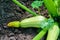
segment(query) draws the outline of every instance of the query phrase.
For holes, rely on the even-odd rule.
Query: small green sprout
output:
[[[33,8],[38,8],[42,6],[43,5],[43,1],[33,1],[31,5]]]
[[[40,13],[40,9],[39,6],[40,8],[43,4],[43,1],[33,1],[31,5],[33,9],[34,8],[38,9],[38,13]]]

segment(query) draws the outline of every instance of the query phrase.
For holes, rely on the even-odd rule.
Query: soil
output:
[[[20,21],[26,18],[28,18],[34,16],[30,14],[24,10],[20,8],[15,4],[11,1],[13,0],[0,0],[0,40],[32,40],[32,38],[36,36],[38,34],[37,29],[38,28],[25,28],[27,29],[21,28],[9,28],[6,26],[8,22],[15,21],[15,20],[18,21],[16,20]],[[30,6],[33,1],[34,0],[17,0],[19,1],[24,5],[26,6],[37,13],[38,15],[38,11],[35,9],[34,9]],[[39,15],[42,15],[48,18],[49,17],[47,13],[48,13],[44,6],[42,6],[41,8],[40,6],[41,12]],[[45,40],[44,36],[41,40]]]

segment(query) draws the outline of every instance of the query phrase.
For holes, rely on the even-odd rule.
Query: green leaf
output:
[[[60,17],[60,0],[58,0],[58,11]]]
[[[54,0],[56,6],[58,6],[58,0]]]
[[[38,8],[43,5],[43,1],[33,1],[31,5],[33,8]]]
[[[60,0],[58,0],[58,6],[60,9]]]
[[[53,18],[58,16],[58,14],[56,6],[54,2],[52,1],[54,0],[43,0],[45,5],[46,6],[48,11],[49,11],[50,14]]]

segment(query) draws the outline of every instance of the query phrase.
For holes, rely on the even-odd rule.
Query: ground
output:
[[[34,16],[30,14],[24,10],[20,8],[16,5],[10,0],[0,0],[0,40],[32,40],[33,37],[36,37],[34,36],[38,34],[37,29],[38,28],[25,28],[27,29],[21,28],[9,28],[6,26],[8,22],[15,21],[16,20],[20,21],[26,18],[28,18]],[[26,1],[22,0],[19,0],[22,4],[26,6],[30,9],[36,12],[37,13],[39,12],[35,9],[34,9],[30,6],[33,1],[34,0],[24,0]],[[49,17],[47,13],[48,13],[44,6],[40,7],[41,9],[41,13],[38,15],[42,15],[48,18]],[[45,38],[42,38],[42,40],[45,40]]]

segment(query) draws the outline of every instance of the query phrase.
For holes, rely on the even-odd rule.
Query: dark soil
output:
[[[37,34],[38,34],[37,29],[35,28],[25,28],[27,29],[21,28],[9,28],[6,26],[8,22],[15,21],[16,20],[20,21],[26,18],[32,17],[33,16],[24,10],[20,8],[16,5],[10,0],[0,0],[0,40],[32,40],[33,37]],[[29,8],[34,11],[36,11],[37,14],[39,12],[35,9],[34,9],[30,6],[33,1],[34,0],[28,0],[30,1],[26,0],[25,1],[23,0],[19,0],[21,3]],[[48,15],[47,12],[47,11],[43,5],[41,8],[40,6],[41,10],[41,15],[45,16],[46,17],[50,17],[46,15]],[[45,40],[45,38],[41,39],[44,40]]]

